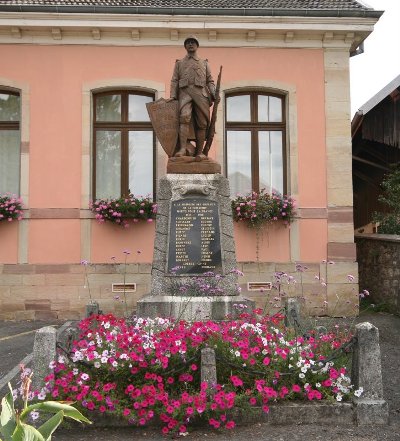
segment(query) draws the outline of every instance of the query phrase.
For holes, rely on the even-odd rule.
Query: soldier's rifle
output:
[[[214,138],[215,132],[215,125],[216,123],[218,106],[220,101],[220,89],[222,70],[222,66],[220,66],[219,74],[217,80],[215,95],[215,101],[213,107],[212,114],[209,127],[207,134],[207,139],[202,153],[206,156],[208,156],[208,153],[211,147],[212,142]]]

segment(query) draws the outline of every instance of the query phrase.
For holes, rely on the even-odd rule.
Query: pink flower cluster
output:
[[[238,195],[232,202],[232,209],[234,221],[247,221],[249,226],[260,226],[265,223],[281,220],[286,224],[288,224],[292,221],[295,214],[295,200],[289,196],[284,196],[274,192],[270,194],[263,189],[260,192],[252,192],[246,196]]]
[[[0,195],[0,221],[5,220],[11,222],[14,220],[22,220],[23,216],[23,211],[22,206],[23,202],[22,199],[14,195],[8,194]]]
[[[198,419],[205,419],[212,427],[231,429],[235,427],[232,408],[258,406],[265,412],[269,412],[270,404],[281,400],[294,399],[308,400],[335,399],[339,401],[354,392],[344,366],[335,367],[333,362],[323,363],[329,352],[347,339],[337,330],[323,335],[311,334],[308,338],[293,335],[283,325],[281,315],[263,316],[257,309],[251,314],[243,313],[239,319],[220,322],[175,322],[165,319],[136,319],[130,322],[109,315],[93,316],[80,322],[81,337],[73,343],[71,361],[61,355],[51,366],[55,373],[46,378],[47,386],[44,390],[35,392],[39,398],[49,395],[54,398],[77,402],[79,407],[102,413],[111,413],[125,418],[134,425],[145,425],[156,417],[162,422],[162,433],[186,433],[189,424]],[[212,385],[200,381],[200,352],[203,347],[216,348],[218,383]]]
[[[127,197],[123,197],[115,199],[100,199],[90,203],[90,208],[98,222],[103,223],[109,221],[126,227],[130,226],[128,220],[131,219],[135,223],[144,220],[150,223],[154,221],[157,211],[157,205],[153,203],[151,197],[137,197],[131,194]]]

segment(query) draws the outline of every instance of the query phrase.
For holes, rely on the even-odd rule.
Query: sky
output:
[[[372,7],[377,10],[385,10],[385,12],[381,17],[375,26],[374,30],[364,42],[364,53],[350,58],[351,104],[351,113],[352,117],[359,108],[397,76],[400,75],[400,0],[362,0],[362,3]]]

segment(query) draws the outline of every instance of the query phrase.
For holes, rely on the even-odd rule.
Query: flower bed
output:
[[[295,335],[282,324],[283,316],[277,315],[272,317],[243,314],[240,319],[221,322],[174,323],[165,319],[145,320],[139,318],[130,323],[111,315],[91,317],[80,322],[81,337],[73,343],[71,361],[62,355],[52,365],[55,374],[47,378],[47,387],[37,394],[38,399],[50,398],[76,401],[80,408],[125,418],[132,424],[145,425],[157,416],[161,422],[163,433],[186,433],[189,424],[198,419],[205,419],[213,427],[231,429],[235,426],[232,409],[246,409],[261,407],[264,413],[269,413],[269,404],[289,400],[317,401],[324,400],[334,402],[348,399],[353,394],[359,396],[362,391],[353,391],[346,369],[341,363],[323,362],[329,352],[338,347],[351,337],[337,331],[318,336],[311,332],[307,338]],[[217,383],[210,385],[201,381],[200,368],[200,350],[207,346],[215,349],[217,360]]]
[[[127,197],[123,197],[115,199],[101,199],[91,202],[90,207],[91,211],[95,213],[95,217],[101,224],[107,221],[127,227],[129,226],[129,220],[133,220],[133,222],[138,222],[141,220],[152,222],[156,215],[157,210],[157,206],[150,197],[137,197],[131,194]]]
[[[11,222],[14,220],[22,220],[23,216],[22,203],[22,199],[14,195],[8,194],[0,195],[0,221],[5,221]]]
[[[289,224],[293,220],[295,213],[295,200],[289,196],[283,196],[273,191],[271,195],[263,189],[259,192],[253,192],[245,196],[238,195],[232,202],[232,207],[233,219],[236,221],[246,221],[250,227],[260,227],[267,223],[282,220],[285,224]]]

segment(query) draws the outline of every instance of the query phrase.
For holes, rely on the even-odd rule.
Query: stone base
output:
[[[389,420],[389,413],[388,404],[385,400],[360,398],[354,400],[355,418],[357,425],[387,425]]]
[[[194,297],[187,297],[159,295],[154,296],[148,295],[137,302],[137,315],[144,318],[148,317],[153,318],[158,317],[180,319],[188,321],[223,320],[229,315],[237,318],[239,314],[244,311],[252,311],[255,307],[255,302],[239,295],[233,296]],[[246,305],[248,308],[241,308],[235,305]]]
[[[221,165],[217,162],[207,157],[201,159],[198,157],[184,156],[182,157],[173,157],[169,158],[167,165],[167,173],[170,174],[178,173],[181,174],[210,174],[221,173]]]

